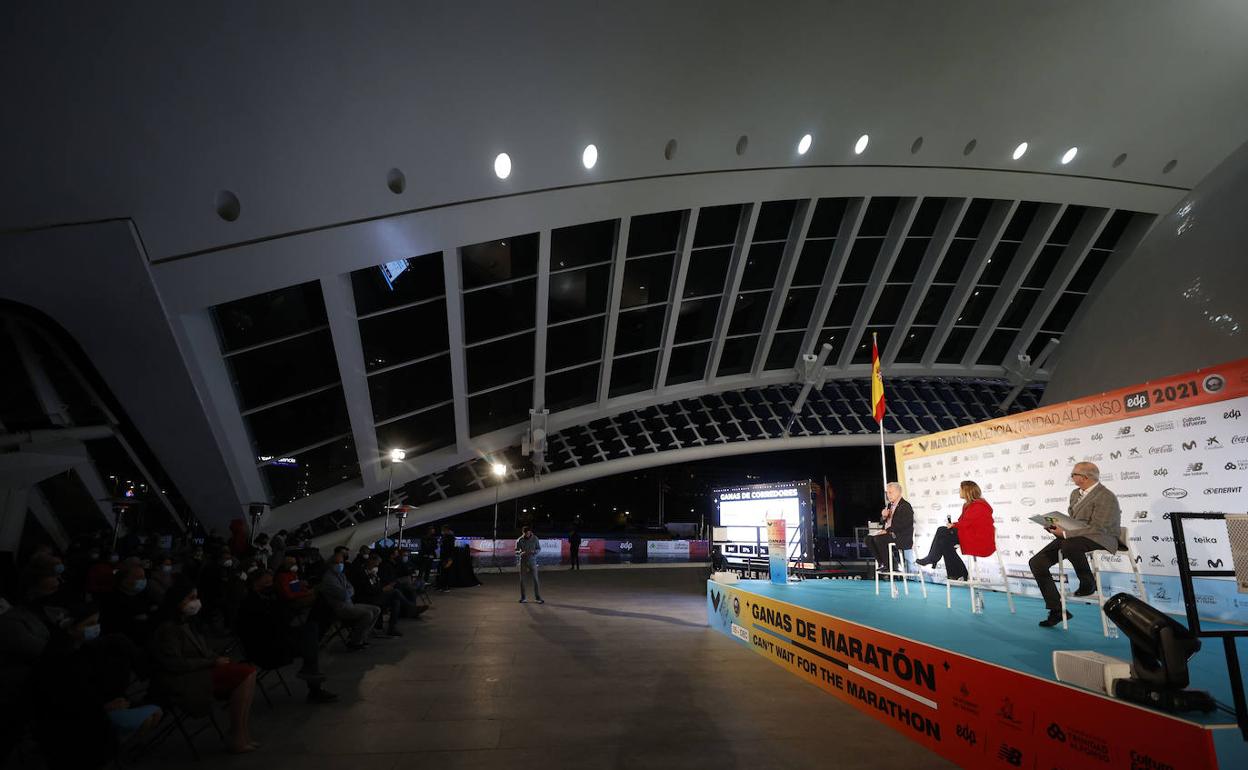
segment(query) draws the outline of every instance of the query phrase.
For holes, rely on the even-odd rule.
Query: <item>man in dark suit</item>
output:
[[[881,511],[881,518],[884,525],[884,532],[866,537],[866,544],[874,556],[877,563],[877,569],[889,569],[889,544],[894,542],[899,552],[911,549],[913,545],[914,513],[911,504],[903,498],[901,485],[896,482],[889,482],[886,487],[887,506]],[[898,562],[897,567],[903,566]]]
[[[1089,551],[1102,550],[1115,553],[1119,546],[1121,512],[1116,496],[1110,490],[1099,483],[1099,468],[1089,461],[1075,464],[1070,477],[1076,487],[1069,498],[1068,515],[1087,526],[1068,531],[1057,525],[1049,529],[1056,538],[1034,555],[1028,563],[1045,601],[1048,616],[1038,624],[1043,627],[1052,627],[1062,622],[1061,597],[1049,570],[1063,557],[1069,561],[1080,582],[1074,596],[1087,596],[1096,592],[1096,586],[1086,555]]]

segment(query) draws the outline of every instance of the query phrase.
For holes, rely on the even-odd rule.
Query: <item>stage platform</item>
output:
[[[1170,716],[1055,681],[1052,664],[1053,650],[1092,650],[1126,660],[1131,658],[1128,640],[1103,637],[1097,606],[1074,605],[1069,630],[1038,628],[1045,611],[1039,598],[1015,597],[1017,613],[1011,616],[1004,594],[986,592],[984,614],[971,614],[966,587],[953,587],[953,608],[946,608],[944,584],[928,585],[928,599],[923,599],[917,583],[910,583],[910,594],[891,599],[883,581],[877,597],[873,581],[813,580],[783,585],[752,579],[731,585],[707,582],[707,610],[711,627],[962,766],[1067,770],[1089,767],[1161,769],[1248,768],[1248,747],[1228,714]],[[1220,703],[1231,704],[1229,681],[1220,642],[1204,639],[1204,649],[1191,660],[1192,688],[1209,690]],[[1241,657],[1248,653],[1248,646],[1240,642]]]

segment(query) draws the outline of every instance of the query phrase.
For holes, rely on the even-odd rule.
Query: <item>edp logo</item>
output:
[[[1124,399],[1124,405],[1127,412],[1137,411],[1149,408],[1150,404],[1149,395],[1147,391],[1140,391],[1140,392],[1128,395]]]

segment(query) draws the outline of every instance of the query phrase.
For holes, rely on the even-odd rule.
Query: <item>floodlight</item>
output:
[[[805,134],[800,140],[797,149],[799,155],[803,155],[807,153],[813,142],[813,137],[809,134]]]
[[[598,157],[598,150],[594,144],[589,144],[583,149],[582,160],[583,164],[586,169],[592,169],[596,164]]]
[[[1118,593],[1105,602],[1103,612],[1129,637],[1132,653],[1131,678],[1114,680],[1114,696],[1150,707],[1168,711],[1213,711],[1216,705],[1207,692],[1185,689],[1190,681],[1187,660],[1202,647],[1199,638],[1179,622],[1131,594]]]
[[[501,153],[496,156],[494,163],[494,169],[496,176],[500,179],[507,179],[511,173],[512,167],[511,159],[507,153]]]
[[[1028,142],[1022,142],[1017,146],[1013,152],[1012,157],[1013,160],[1019,160],[1028,150]]]
[[[393,463],[402,462],[406,456],[405,450],[396,448],[391,450],[389,454],[390,461]]]
[[[493,475],[501,478],[505,476],[507,471],[507,467],[501,463],[494,463],[491,468]]]
[[[869,135],[865,134],[860,136],[854,147],[855,154],[862,154],[865,150],[869,141]]]
[[[1070,147],[1063,155],[1060,161],[1062,165],[1068,165],[1076,156],[1078,151],[1078,147]]]

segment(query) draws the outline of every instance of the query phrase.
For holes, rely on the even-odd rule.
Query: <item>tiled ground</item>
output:
[[[296,698],[274,693],[275,711],[257,699],[253,724],[260,751],[239,757],[225,755],[211,732],[199,737],[204,761],[194,765],[179,738],[173,738],[138,765],[144,767],[315,768],[319,769],[484,768],[683,768],[940,768],[952,765],[706,628],[703,569],[684,568],[543,572],[547,605],[517,604],[516,575],[482,575],[485,586],[435,595],[436,606],[420,621],[406,621],[404,638],[375,641],[367,651],[350,655],[336,646],[325,662],[328,688],[342,696],[338,704],[305,706],[302,684],[290,678]]]

